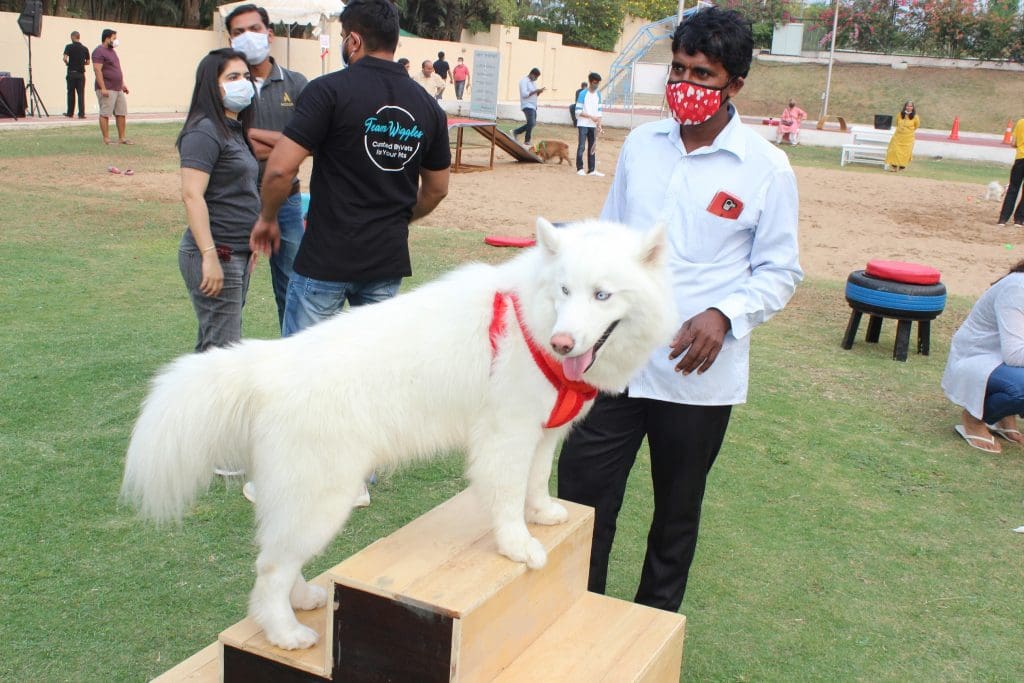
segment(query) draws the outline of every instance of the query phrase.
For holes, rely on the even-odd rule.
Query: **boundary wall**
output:
[[[197,63],[208,51],[228,45],[226,34],[218,30],[197,30],[78,19],[45,15],[43,19],[41,37],[31,39],[33,82],[51,116],[63,116],[66,104],[66,69],[62,60],[64,46],[70,42],[70,32],[80,31],[82,44],[92,51],[99,43],[103,28],[116,29],[121,44],[117,47],[129,92],[129,119],[132,112],[182,112],[188,109]],[[518,81],[536,66],[542,73],[539,83],[548,89],[540,96],[540,103],[568,107],[575,91],[590,71],[597,71],[606,78],[616,53],[564,46],[560,34],[540,32],[536,41],[520,39],[518,26],[492,25],[488,33],[463,33],[461,42],[441,41],[402,36],[395,56],[409,58],[415,70],[426,59],[436,59],[437,51],[443,51],[451,64],[461,55],[474,73],[473,54],[478,49],[497,51],[501,56],[498,101],[515,103],[514,115],[523,118],[518,109]],[[275,36],[270,54],[281,64],[312,78],[340,68],[340,22],[334,21],[327,25],[331,45],[329,55],[321,62],[319,39],[300,39]],[[28,41],[17,25],[18,13],[0,11],[0,69],[28,81]],[[86,109],[89,114],[98,113],[92,71],[86,73]],[[642,23],[627,26],[620,44],[631,38]],[[454,100],[454,89],[450,85],[444,97]]]

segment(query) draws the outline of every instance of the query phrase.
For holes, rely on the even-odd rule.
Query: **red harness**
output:
[[[489,331],[489,336],[492,352],[492,361],[496,356],[499,342],[506,332],[505,317],[509,301],[511,301],[519,328],[535,363],[557,392],[556,402],[544,427],[555,428],[566,424],[576,417],[586,402],[594,399],[598,393],[596,388],[584,382],[568,380],[560,363],[552,356],[544,352],[538,347],[523,320],[518,299],[514,293],[496,292],[493,301],[493,313]]]

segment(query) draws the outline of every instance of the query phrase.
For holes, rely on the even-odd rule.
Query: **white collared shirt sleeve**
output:
[[[754,234],[750,254],[751,274],[742,287],[730,293],[712,306],[722,312],[731,321],[731,334],[737,338],[744,338],[755,327],[765,322],[786,305],[803,276],[798,260],[797,226],[798,222],[798,195],[795,177],[791,169],[778,169],[771,176],[764,190],[763,204]]]
[[[519,83],[519,94],[522,101],[530,97],[533,90],[533,82],[527,77],[523,77]]]

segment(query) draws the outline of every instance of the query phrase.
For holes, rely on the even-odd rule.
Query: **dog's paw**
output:
[[[509,526],[496,531],[498,550],[501,554],[514,561],[524,563],[531,569],[538,569],[546,565],[547,555],[545,550],[540,542],[529,534],[525,527],[520,528]]]
[[[327,590],[322,587],[302,582],[294,587],[290,594],[290,603],[293,608],[301,610],[310,610],[317,609],[325,605],[327,600]]]
[[[568,512],[564,506],[550,499],[545,504],[527,510],[526,519],[528,522],[546,525],[554,525],[563,523],[567,521],[569,517]]]
[[[269,642],[278,647],[289,650],[304,649],[311,647],[317,643],[320,635],[314,630],[297,622],[290,626],[282,628],[265,628],[265,634]]]

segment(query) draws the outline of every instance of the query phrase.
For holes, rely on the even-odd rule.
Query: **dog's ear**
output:
[[[537,222],[537,232],[536,230],[537,243],[548,255],[553,256],[558,254],[560,246],[560,238],[558,234],[558,230],[548,221],[542,217],[538,217]]]
[[[659,221],[649,230],[642,237],[638,253],[640,262],[649,267],[656,268],[660,268],[664,265],[666,248],[667,227],[665,222]]]

